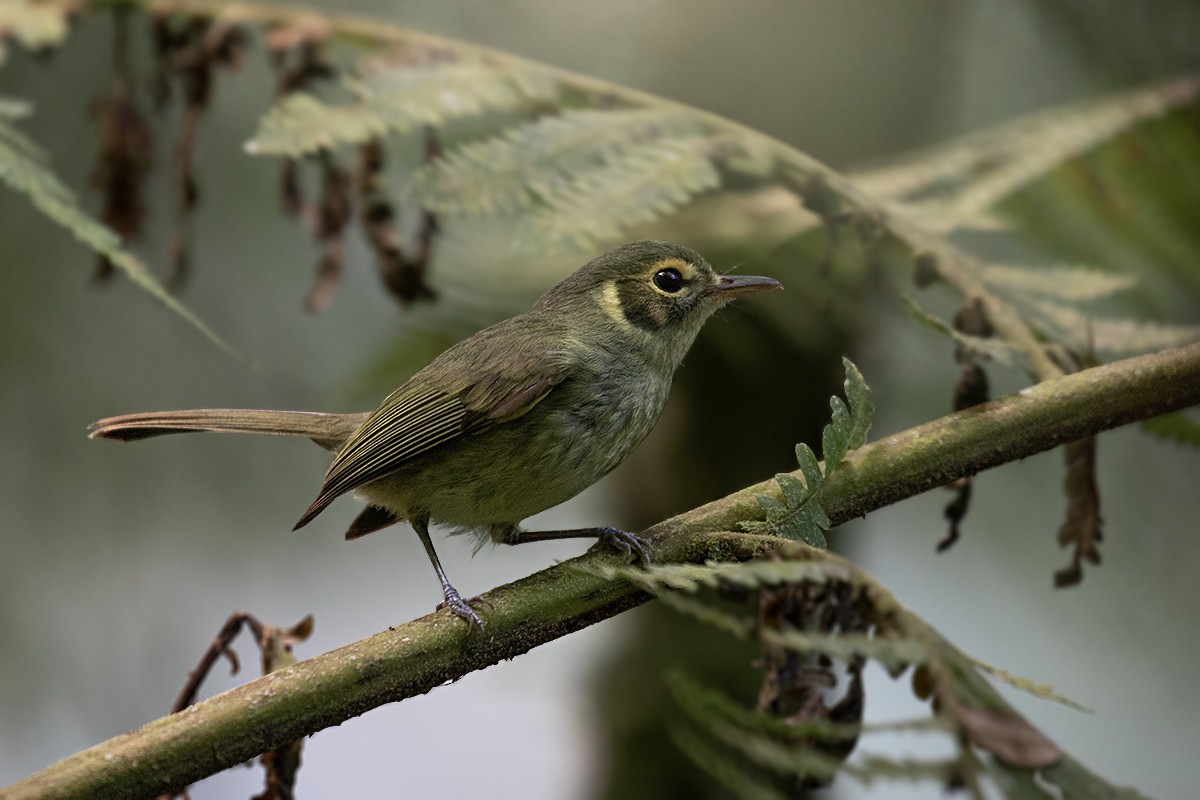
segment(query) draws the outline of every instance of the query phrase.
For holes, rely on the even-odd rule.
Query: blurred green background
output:
[[[351,411],[369,408],[404,377],[386,368],[520,309],[580,259],[514,255],[487,226],[447,226],[428,277],[440,302],[402,310],[382,291],[365,247],[352,235],[346,273],[332,307],[316,317],[301,310],[317,253],[303,229],[278,211],[276,163],[241,151],[274,89],[261,52],[252,52],[241,75],[221,74],[196,152],[203,200],[194,220],[195,260],[183,300],[262,367],[253,371],[230,359],[126,281],[89,285],[91,257],[12,193],[0,189],[0,416],[4,443],[0,474],[0,785],[164,713],[219,623],[236,608],[282,626],[314,613],[317,631],[299,655],[320,653],[431,610],[439,595],[418,543],[404,528],[345,545],[340,534],[358,509],[343,501],[298,535],[288,530],[319,484],[326,456],[307,442],[188,436],[123,447],[85,439],[86,423],[107,414],[175,407],[247,406]],[[1031,112],[1195,67],[1194,3],[1064,3],[922,0],[771,3],[509,2],[327,2],[322,10],[371,12],[398,23],[475,41],[682,100],[767,131],[838,168],[851,167]],[[1184,796],[1193,782],[1189,753],[1200,732],[1193,614],[1199,580],[1195,493],[1200,457],[1122,430],[1099,440],[1106,562],[1073,591],[1054,592],[1049,575],[1068,559],[1053,540],[1063,512],[1061,454],[1046,454],[980,477],[962,543],[935,557],[946,496],[937,492],[879,512],[833,540],[969,654],[1040,681],[1097,710],[1093,717],[1013,693],[1013,702],[1062,746],[1107,778],[1162,797]],[[792,446],[841,379],[832,366],[844,350],[858,361],[877,396],[876,437],[947,412],[957,371],[946,342],[911,326],[892,291],[864,285],[848,318],[812,299],[828,293],[814,264],[758,255],[753,242],[733,242],[710,259],[783,278],[788,292],[747,302],[709,325],[660,429],[624,467],[575,500],[531,520],[530,528],[640,523],[792,466]],[[637,729],[613,698],[636,665],[619,657],[637,632],[670,626],[672,618],[647,607],[446,687],[316,735],[306,746],[298,787],[302,798],[364,792],[382,795],[583,798],[618,792],[610,764],[641,768],[612,731]],[[65,48],[39,60],[14,51],[0,73],[0,95],[29,98],[37,113],[23,128],[51,154],[57,172],[82,192],[96,142],[89,104],[111,81],[110,22],[93,14],[79,21]],[[581,552],[572,542],[472,553],[469,540],[442,539],[438,549],[458,587],[471,595]],[[166,178],[175,113],[156,142],[149,234],[137,247],[151,264],[162,264],[171,210]],[[917,713],[906,686],[871,674],[868,720]],[[262,780],[256,770],[235,769],[195,788],[193,798],[248,796]],[[808,348],[760,321],[765,317],[830,334]],[[936,752],[937,742],[900,735],[874,741],[891,752]],[[1018,388],[1021,377],[994,369],[994,394]],[[1157,307],[1166,316],[1197,313],[1182,296]],[[884,796],[931,796],[937,786],[884,788]],[[867,790],[843,779],[830,794],[856,798]],[[701,424],[718,417],[733,423],[721,431]],[[210,687],[234,682],[220,668]]]

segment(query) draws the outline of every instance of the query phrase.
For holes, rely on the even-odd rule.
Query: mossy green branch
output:
[[[410,697],[620,613],[649,599],[646,593],[625,583],[607,581],[593,573],[612,554],[595,549],[586,555],[486,593],[486,635],[476,639],[450,611],[435,613],[263,677],[76,754],[0,791],[5,800],[32,798],[150,797],[181,787],[305,735],[339,723],[386,703]],[[981,470],[1026,457],[1095,433],[1200,403],[1200,343],[1196,343],[1075,373],[872,442],[849,454],[824,484],[823,503],[835,524]],[[790,542],[728,531],[760,513],[754,494],[779,494],[773,479],[655,525],[647,531],[659,563],[747,560]]]

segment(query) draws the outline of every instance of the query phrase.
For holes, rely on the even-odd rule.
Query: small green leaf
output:
[[[779,485],[786,504],[790,507],[795,507],[800,505],[808,498],[809,490],[803,482],[788,473],[779,473],[774,477]]]
[[[813,491],[817,491],[824,481],[819,461],[807,444],[801,443],[796,445],[795,454],[801,472],[804,476],[808,487]]]
[[[847,452],[864,444],[874,407],[870,391],[863,377],[853,363],[843,357],[843,362],[846,373],[845,390],[849,406],[837,396],[830,398],[831,422],[823,430],[822,443],[826,477],[830,474],[844,458]]]
[[[805,506],[806,513],[802,518],[802,523],[799,527],[797,538],[812,547],[822,550],[828,549],[828,543],[819,519],[824,519],[826,530],[828,526],[828,518],[815,502],[811,502]],[[812,513],[815,508],[816,514]]]
[[[783,503],[771,497],[763,495],[755,495],[755,498],[762,510],[767,514],[769,519],[771,514],[781,515],[786,513],[788,509]]]
[[[820,503],[815,500],[808,504],[808,508],[813,522],[820,531],[828,531],[832,526],[831,521],[826,513]],[[822,532],[818,542],[808,542],[812,545],[821,549],[827,549],[827,544],[824,536]]]
[[[854,363],[843,356],[843,363],[846,375],[844,386],[851,413],[851,425],[847,437],[850,449],[856,449],[865,443],[875,409],[872,393],[863,376]]]
[[[848,443],[847,434],[851,426],[849,411],[841,399],[835,396],[830,399],[831,415],[831,422],[824,427],[822,434],[822,454],[824,459],[826,477],[832,472],[841,461],[848,449]]]

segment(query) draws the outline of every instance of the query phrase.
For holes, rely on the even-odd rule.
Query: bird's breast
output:
[[[627,371],[613,369],[605,372],[593,373],[567,387],[561,399],[548,413],[563,434],[561,444],[567,467],[594,482],[617,466],[652,430],[665,405],[670,387],[669,379],[663,380],[652,374],[631,374]]]

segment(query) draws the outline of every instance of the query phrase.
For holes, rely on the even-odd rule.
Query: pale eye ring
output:
[[[664,292],[673,294],[678,292],[682,289],[684,281],[682,276],[678,269],[671,268],[658,270],[653,277],[653,281],[656,287]]]

